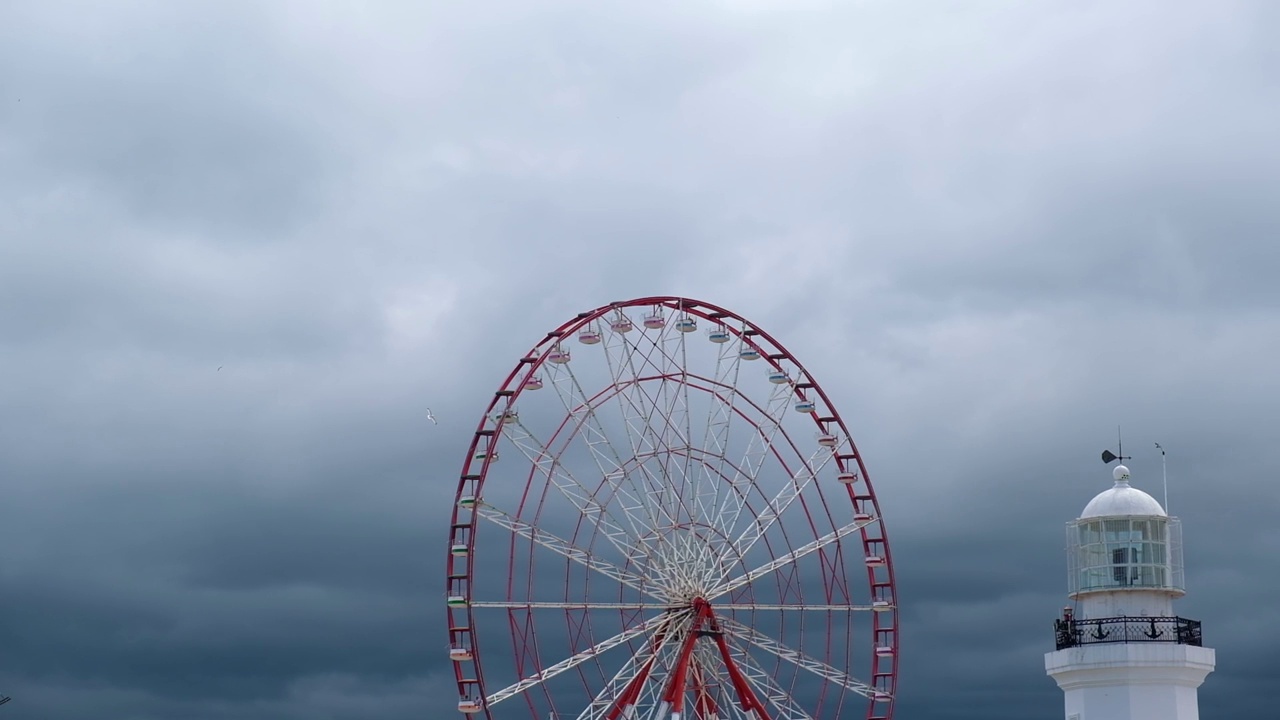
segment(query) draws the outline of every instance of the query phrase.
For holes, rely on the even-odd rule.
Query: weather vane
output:
[[[1118,441],[1118,446],[1117,453],[1113,454],[1110,450],[1104,450],[1101,454],[1101,458],[1104,463],[1108,464],[1116,460],[1123,460],[1132,459],[1131,456],[1123,456],[1122,441],[1119,425],[1117,429]]]

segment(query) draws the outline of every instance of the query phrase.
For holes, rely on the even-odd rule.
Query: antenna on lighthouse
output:
[[[1163,447],[1157,441],[1154,446],[1160,451],[1162,458],[1162,475],[1164,498],[1164,508],[1167,514],[1169,513],[1167,479],[1166,453]]]

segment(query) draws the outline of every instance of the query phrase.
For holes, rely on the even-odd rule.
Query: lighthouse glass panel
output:
[[[1177,532],[1177,519],[1141,517],[1110,517],[1077,520],[1068,525],[1069,583],[1071,592],[1141,588],[1182,590],[1182,569],[1180,543],[1170,543],[1170,535]]]

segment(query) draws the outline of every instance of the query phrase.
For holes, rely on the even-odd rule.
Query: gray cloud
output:
[[[444,528],[472,422],[513,362],[556,323],[608,301],[673,291],[728,306],[775,333],[826,386],[865,454],[885,512],[904,604],[900,716],[928,718],[1058,718],[1061,696],[1040,665],[1065,594],[1062,527],[1108,479],[1096,456],[1122,424],[1138,483],[1160,498],[1155,440],[1169,448],[1171,509],[1186,522],[1189,592],[1178,611],[1203,620],[1220,665],[1200,692],[1205,715],[1263,716],[1275,706],[1276,634],[1268,629],[1275,563],[1274,373],[1278,147],[1273,5],[1244,2],[1225,7],[1147,2],[1103,8],[1061,2],[1014,8],[743,3],[613,8],[566,2],[492,9],[233,4],[195,8],[143,2],[112,10],[71,2],[0,10],[0,479],[0,686],[13,718],[417,717],[449,712],[455,703],[441,624]]]

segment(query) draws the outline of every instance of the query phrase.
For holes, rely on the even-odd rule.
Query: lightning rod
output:
[[[1162,458],[1162,475],[1164,499],[1164,508],[1167,514],[1169,514],[1167,476],[1167,471],[1166,454],[1164,449],[1157,441],[1154,446],[1160,451]]]

